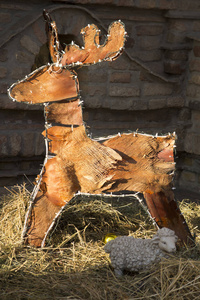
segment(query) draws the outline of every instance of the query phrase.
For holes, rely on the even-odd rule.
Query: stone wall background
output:
[[[44,128],[43,107],[38,105],[29,105],[12,102],[7,95],[7,88],[13,83],[29,74],[34,67],[45,64],[49,59],[45,47],[46,39],[42,12],[44,8],[50,11],[57,24],[59,32],[64,39],[71,37],[78,43],[82,43],[79,33],[81,29],[89,23],[95,23],[102,30],[102,43],[107,29],[112,21],[120,19],[124,22],[129,36],[126,43],[123,55],[114,62],[101,64],[83,68],[77,70],[82,98],[84,102],[83,112],[84,118],[92,137],[109,135],[121,132],[135,131],[153,134],[164,134],[175,131],[177,135],[177,150],[176,154],[177,168],[175,182],[177,186],[183,187],[200,193],[200,59],[200,2],[193,0],[151,0],[147,1],[139,0],[91,1],[87,0],[65,1],[28,1],[14,1],[9,0],[0,2],[0,177],[0,187],[8,186],[28,180],[32,181],[38,173],[44,158],[44,143],[41,133]]]

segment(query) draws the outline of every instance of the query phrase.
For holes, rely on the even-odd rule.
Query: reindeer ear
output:
[[[61,58],[61,54],[62,48],[58,38],[58,34],[56,24],[51,18],[49,14],[45,9],[43,12],[43,15],[46,22],[46,28],[45,26],[47,38],[50,55],[53,63],[59,62]]]

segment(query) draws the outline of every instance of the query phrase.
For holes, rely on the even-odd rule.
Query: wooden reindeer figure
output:
[[[143,193],[150,213],[159,227],[167,227],[174,230],[183,243],[189,243],[193,240],[186,223],[174,199],[172,188],[173,171],[175,167],[173,155],[173,149],[175,141],[175,136],[171,135],[160,137],[135,133],[123,134],[108,138],[101,143],[88,137],[83,121],[77,74],[74,70],[74,66],[88,66],[105,61],[112,61],[116,59],[122,54],[126,37],[124,24],[120,21],[113,22],[108,29],[108,34],[103,45],[99,45],[99,31],[96,25],[89,25],[81,30],[85,46],[81,48],[73,42],[63,50],[59,42],[56,25],[47,12],[44,12],[48,42],[52,63],[41,67],[30,74],[24,79],[13,84],[8,91],[10,98],[15,101],[33,104],[43,103],[45,114],[45,130],[43,134],[45,138],[46,154],[43,167],[37,179],[37,184],[33,191],[30,206],[26,216],[23,237],[27,244],[43,247],[48,233],[52,227],[57,217],[62,211],[66,204],[78,193],[98,194],[125,191],[134,191]]]

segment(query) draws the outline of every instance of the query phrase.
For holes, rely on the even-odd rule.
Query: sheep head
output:
[[[158,230],[158,231],[154,237],[153,236],[152,241],[153,243],[158,245],[160,249],[166,252],[171,253],[176,251],[176,243],[178,239],[178,237],[176,236],[174,231],[168,228],[164,228],[166,227],[163,228]]]

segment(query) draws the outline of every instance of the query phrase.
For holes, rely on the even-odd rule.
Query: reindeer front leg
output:
[[[54,222],[62,210],[62,206],[58,206],[53,203],[44,195],[42,191],[40,191],[34,200],[34,204],[31,211],[31,215],[29,217],[28,222],[25,233],[23,237],[25,244],[28,244],[32,246],[39,247],[43,247],[45,244],[45,240],[48,233],[54,223]]]
[[[80,187],[74,172],[72,163],[63,160],[58,156],[49,159],[48,160],[45,165],[40,184],[39,189],[33,201],[33,205],[30,211],[29,216],[25,225],[24,238],[26,243],[33,245],[37,247],[45,245],[45,240],[47,235],[54,223],[54,222],[66,204],[80,188]]]

